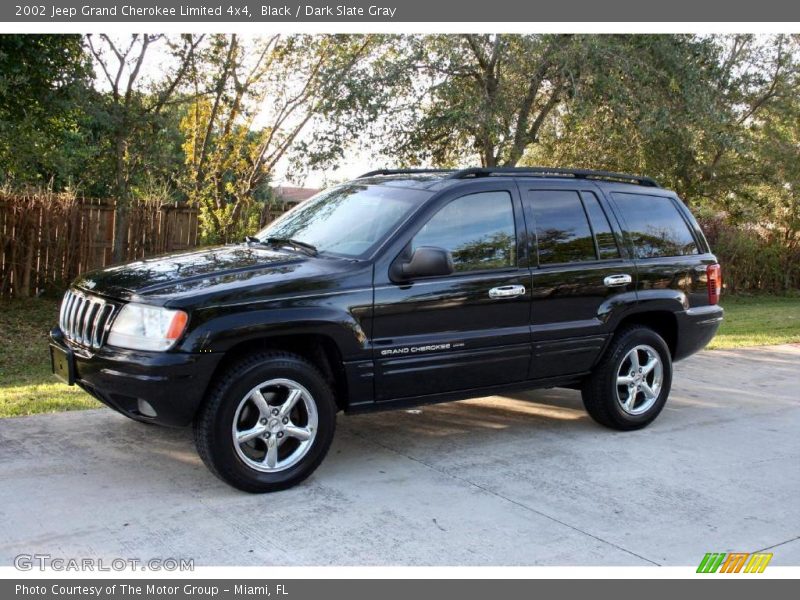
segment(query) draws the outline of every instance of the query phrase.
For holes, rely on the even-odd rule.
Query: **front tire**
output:
[[[253,493],[273,492],[291,487],[306,479],[319,465],[326,455],[334,436],[336,419],[336,406],[333,394],[324,377],[311,363],[294,354],[279,352],[268,352],[248,357],[227,369],[211,390],[195,420],[194,427],[195,441],[199,455],[208,468],[222,480],[241,490]]]
[[[670,393],[672,377],[671,354],[665,341],[652,329],[642,326],[630,326],[618,332],[603,358],[584,383],[582,390],[583,403],[590,416],[600,424],[618,430],[633,430],[643,428],[652,422],[662,410]]]

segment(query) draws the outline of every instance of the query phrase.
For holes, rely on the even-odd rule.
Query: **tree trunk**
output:
[[[120,263],[126,259],[128,223],[128,204],[127,183],[125,173],[125,162],[126,142],[124,124],[116,134],[115,151],[116,155],[115,168],[115,221],[112,258],[113,263]]]
[[[127,239],[128,235],[129,210],[126,202],[117,201],[115,213],[114,241],[113,245],[112,260],[114,264],[123,262],[127,259],[128,241]]]
[[[27,242],[27,246],[25,254],[24,262],[22,266],[21,279],[18,283],[17,296],[22,298],[26,298],[30,296],[31,288],[31,276],[33,268],[34,249],[36,244],[36,229],[30,228],[28,233]]]
[[[493,168],[497,166],[497,159],[495,149],[490,142],[486,141],[482,141],[482,166],[486,168]]]

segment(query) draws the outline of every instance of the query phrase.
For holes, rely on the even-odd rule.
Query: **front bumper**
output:
[[[714,337],[723,319],[724,309],[717,305],[694,307],[676,314],[677,324],[677,341],[673,359],[677,361],[687,357],[703,349]]]
[[[190,424],[203,398],[209,382],[222,356],[218,353],[148,352],[122,349],[105,346],[94,352],[67,344],[59,328],[55,328],[50,333],[49,340],[51,345],[70,355],[70,367],[74,383],[108,406],[129,417],[136,420],[171,426],[185,426]],[[155,412],[155,416],[146,413],[151,412],[141,401],[148,403]]]

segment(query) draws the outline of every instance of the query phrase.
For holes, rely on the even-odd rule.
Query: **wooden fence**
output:
[[[113,200],[80,199],[67,195],[43,193],[8,195],[0,193],[0,297],[26,297],[50,291],[58,292],[80,273],[112,264],[115,223],[115,205]],[[124,247],[126,258],[132,260],[159,253],[192,248],[197,244],[198,214],[195,207],[142,202],[130,206]]]

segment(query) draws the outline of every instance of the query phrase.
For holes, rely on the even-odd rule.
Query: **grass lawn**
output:
[[[75,386],[69,387],[56,380],[51,374],[46,335],[50,328],[57,322],[58,301],[46,299],[27,299],[0,302],[0,417],[19,416],[39,413],[100,407],[99,403]],[[800,296],[790,297],[746,296],[732,297],[723,297],[722,304],[726,310],[725,319],[719,333],[709,346],[712,350],[794,342],[800,342]]]
[[[711,349],[726,349],[760,345],[769,345],[800,342],[800,296],[723,296],[720,303],[725,310],[725,318],[717,335],[708,346]]]
[[[720,303],[725,310],[725,318],[716,336],[707,347],[713,350],[735,348],[743,348],[747,346],[765,346],[775,344],[800,343],[800,296],[723,296]]]
[[[93,408],[103,406],[76,386],[71,387],[58,381],[51,373],[47,336],[48,331],[58,322],[58,301],[46,299],[21,299],[0,302],[0,417],[18,416],[38,413]]]

